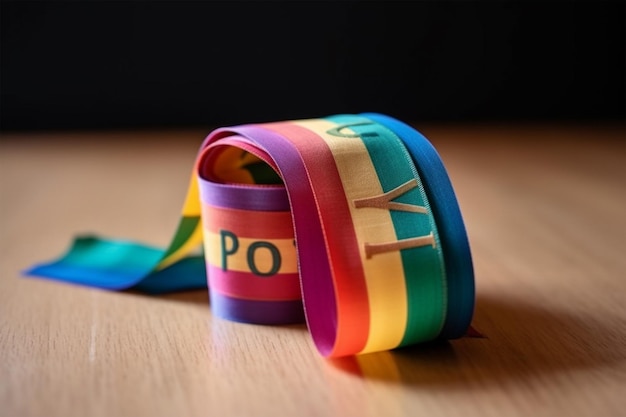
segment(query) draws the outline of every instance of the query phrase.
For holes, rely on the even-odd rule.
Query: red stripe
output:
[[[268,277],[261,277],[247,272],[231,271],[233,270],[224,271],[219,267],[214,266],[207,263],[207,271],[211,289],[234,298],[264,301],[295,300],[299,300],[301,296],[299,277],[298,273],[288,274],[278,274]]]
[[[218,234],[220,230],[227,230],[233,233],[239,237],[244,237],[264,239],[294,239],[294,234],[291,215],[290,211],[257,211],[215,207],[202,202],[202,215],[205,229]]]
[[[352,220],[340,177],[332,153],[322,138],[315,133],[303,127],[284,122],[264,124],[263,127],[274,131],[288,138],[297,148],[307,170],[311,187],[313,188],[326,239],[327,251],[331,265],[337,303],[337,323],[336,338],[331,356],[349,355],[364,349],[369,333],[369,302],[364,273]]]

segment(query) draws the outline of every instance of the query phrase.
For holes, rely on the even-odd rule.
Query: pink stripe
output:
[[[263,277],[257,276],[251,273],[235,271],[231,270],[225,271],[219,267],[207,263],[207,271],[211,288],[218,291],[223,294],[233,297],[243,299],[266,301],[272,300],[276,301],[281,300],[299,300],[301,296],[299,277],[297,273],[289,274],[278,274],[267,277]]]

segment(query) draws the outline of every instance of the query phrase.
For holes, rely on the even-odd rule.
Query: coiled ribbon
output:
[[[474,281],[471,254],[461,214],[448,175],[435,149],[426,138],[408,125],[385,115],[369,113],[357,115],[337,115],[328,118],[245,125],[216,129],[205,140],[199,152],[178,229],[168,248],[164,250],[126,241],[111,241],[92,236],[78,238],[61,259],[32,268],[26,273],[109,289],[134,288],[151,293],[155,293],[203,287],[209,285],[211,307],[216,315],[235,321],[270,324],[306,321],[313,339],[322,356],[334,357],[386,350],[439,338],[450,339],[462,337],[470,326],[474,305]],[[204,255],[193,255],[193,251],[203,243]]]

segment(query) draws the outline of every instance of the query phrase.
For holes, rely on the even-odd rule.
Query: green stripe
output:
[[[407,327],[402,341],[401,346],[433,339],[437,337],[444,323],[446,307],[446,284],[443,257],[436,226],[419,176],[412,160],[400,139],[384,126],[371,122],[368,118],[347,115],[331,117],[327,119],[344,126],[357,133],[365,145],[373,164],[384,192],[390,191],[411,180],[417,179],[419,186],[391,201],[426,207],[429,214],[390,210],[397,239],[403,239],[429,235],[432,231],[437,247],[427,246],[404,249],[400,251],[404,271],[408,303]],[[341,135],[341,129],[333,129],[332,135],[345,136],[350,141],[350,135]]]
[[[166,252],[163,257],[163,260],[178,250],[187,242],[194,232],[198,226],[200,222],[201,218],[198,216],[183,216],[180,221],[175,235]]]

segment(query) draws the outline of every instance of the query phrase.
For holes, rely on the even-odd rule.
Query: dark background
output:
[[[369,111],[383,112],[408,121],[612,121],[625,122],[625,5],[624,1],[546,2],[152,2],[1,2],[1,130],[186,126],[202,126],[322,116],[330,114]]]

